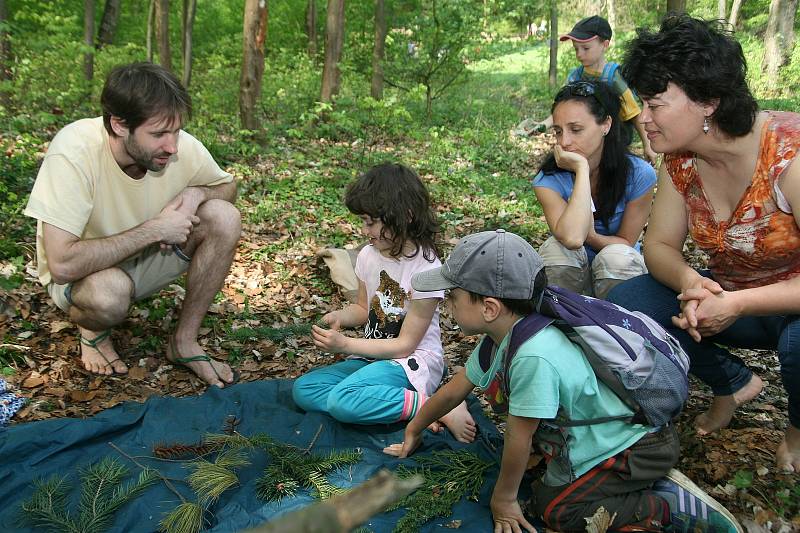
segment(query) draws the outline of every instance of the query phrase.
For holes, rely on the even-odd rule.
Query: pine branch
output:
[[[201,504],[206,505],[213,504],[224,491],[238,484],[239,480],[233,469],[249,464],[245,450],[235,449],[221,452],[213,463],[201,459],[190,465],[195,471],[188,476],[187,482],[198,495]]]
[[[30,499],[22,504],[20,509],[21,513],[19,521],[23,524],[31,524],[38,528],[50,531],[74,533],[81,533],[79,528],[66,509],[67,494],[70,487],[66,482],[64,477],[53,477],[47,480],[34,480],[35,490]]]
[[[166,533],[199,533],[202,529],[204,525],[204,508],[197,503],[184,501],[170,513],[162,519],[159,525],[159,531]]]

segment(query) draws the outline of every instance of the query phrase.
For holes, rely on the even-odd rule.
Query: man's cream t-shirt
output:
[[[102,117],[79,120],[64,127],[52,140],[36,179],[24,214],[37,219],[37,261],[40,282],[46,286],[51,282],[51,277],[43,244],[43,222],[60,228],[82,239],[102,238],[124,232],[156,216],[170,200],[188,186],[214,186],[232,181],[232,176],[221,169],[204,146],[191,135],[181,130],[177,142],[177,152],[161,172],[147,172],[141,179],[134,179],[124,173],[114,159]]]

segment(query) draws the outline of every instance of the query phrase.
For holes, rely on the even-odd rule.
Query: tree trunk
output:
[[[617,0],[607,0],[607,9],[608,21],[615,35],[616,34],[617,26],[616,1]]]
[[[375,0],[375,37],[373,55],[372,70],[371,95],[374,99],[378,100],[382,98],[384,79],[382,64],[384,56],[387,27],[385,12],[385,4],[384,0]]]
[[[329,0],[327,10],[325,45],[325,54],[320,101],[325,102],[330,102],[333,96],[338,93],[340,85],[340,75],[339,62],[341,58],[344,34],[344,0]]]
[[[294,533],[300,531],[313,531],[319,533],[346,533],[352,531],[375,515],[383,511],[415,490],[424,482],[421,476],[416,476],[406,479],[399,479],[386,470],[381,470],[373,477],[352,490],[284,515],[270,522],[245,531],[245,533]]]
[[[152,63],[154,58],[153,45],[153,37],[155,22],[155,10],[156,12],[155,4],[156,0],[150,0],[149,4],[148,13],[146,33],[146,53],[147,61]]]
[[[192,62],[193,58],[192,47],[193,26],[196,12],[196,0],[183,0],[182,23],[183,36],[182,41],[182,48],[183,70],[182,82],[184,87],[188,88],[190,84],[192,72]]]
[[[667,0],[667,12],[685,12],[686,0]]]
[[[84,0],[84,40],[87,50],[84,54],[84,76],[87,81],[93,80],[94,66],[94,54],[95,14],[95,4],[94,0]]]
[[[264,68],[264,49],[267,32],[268,12],[267,0],[246,0],[244,10],[243,49],[243,55],[239,97],[240,117],[243,128],[249,130],[260,130],[260,123],[256,113],[256,107],[261,94],[261,87]]]
[[[741,7],[743,3],[743,0],[733,0],[733,3],[728,21],[732,28],[736,28],[738,21],[738,17]]]
[[[158,43],[159,63],[168,70],[172,71],[171,55],[169,33],[169,0],[156,0],[156,36]]]
[[[550,0],[550,22],[549,63],[549,84],[551,88],[556,88],[559,84],[557,68],[558,66],[558,44],[559,40],[558,31],[558,12],[556,0]]]
[[[97,46],[98,49],[105,45],[113,43],[114,36],[119,18],[121,7],[121,0],[106,0],[98,35]]]
[[[718,16],[717,18],[721,20],[725,20],[727,17],[727,4],[726,0],[718,0]]]
[[[308,38],[308,55],[312,58],[316,57],[317,53],[317,17],[316,0],[308,0],[306,10],[306,31]]]
[[[769,89],[774,90],[778,87],[779,71],[780,67],[786,64],[791,55],[794,44],[794,20],[797,9],[798,0],[771,0],[769,14],[765,36],[765,46],[764,59],[762,63],[762,69],[767,77],[767,85]]]
[[[12,79],[12,71],[11,66],[13,62],[12,52],[9,32],[6,25],[8,20],[8,12],[6,7],[5,0],[0,0],[0,82],[9,81]],[[0,84],[0,105],[4,106],[8,110],[11,103],[11,91],[4,88]]]

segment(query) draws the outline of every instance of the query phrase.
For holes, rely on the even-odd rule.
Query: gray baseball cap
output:
[[[467,235],[459,241],[441,267],[417,273],[412,278],[411,283],[414,290],[426,292],[449,289],[457,287],[480,295],[506,299],[527,300],[533,297],[535,278],[544,267],[544,263],[541,257],[527,241],[518,235],[500,229]]]

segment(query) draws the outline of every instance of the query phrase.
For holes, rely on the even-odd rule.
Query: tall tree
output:
[[[240,117],[243,128],[249,130],[260,130],[260,123],[256,113],[256,107],[261,94],[261,87],[264,68],[264,50],[267,33],[268,11],[267,0],[245,0],[244,13],[243,44],[243,55],[239,97]]]
[[[193,54],[192,53],[192,44],[193,26],[195,18],[197,4],[195,0],[183,0],[182,21],[182,49],[183,71],[182,82],[185,87],[189,87],[191,79]]]
[[[738,17],[741,7],[743,3],[743,0],[733,0],[733,2],[730,13],[728,21],[732,28],[736,28],[738,21]]]
[[[718,16],[717,18],[721,20],[725,20],[727,17],[727,1],[725,0],[718,0]]]
[[[159,61],[162,66],[168,70],[172,70],[171,52],[169,34],[169,0],[156,0],[155,4],[156,36],[158,44]]]
[[[96,45],[98,49],[105,45],[113,43],[114,36],[118,21],[121,9],[121,0],[106,0],[102,16]]]
[[[308,55],[313,58],[317,55],[317,15],[316,0],[307,0],[306,13],[306,31],[308,39]]]
[[[556,0],[550,0],[550,27],[549,56],[549,86],[553,88],[557,87],[559,83],[558,76],[558,44],[559,40],[558,31],[558,12]]]
[[[325,56],[320,97],[320,101],[329,103],[338,92],[341,85],[339,63],[341,58],[344,36],[344,26],[345,22],[344,11],[344,0],[329,0],[327,10],[325,44]]]
[[[607,10],[608,21],[614,33],[616,33],[617,27],[617,19],[616,0],[607,0],[606,4]]]
[[[385,44],[387,32],[387,26],[384,0],[375,0],[375,36],[373,53],[372,68],[371,96],[376,99],[382,99],[384,81],[383,64],[385,52]]]
[[[148,10],[148,14],[146,32],[146,53],[147,61],[152,62],[154,57],[153,44],[153,38],[156,15],[156,5],[155,7],[156,0],[150,0]]]
[[[667,0],[667,12],[685,12],[686,8],[686,0]]]
[[[94,0],[84,0],[84,43],[86,46],[86,50],[84,54],[84,78],[89,81],[93,80],[94,66],[94,45],[95,23],[95,4]]]
[[[798,0],[771,0],[765,38],[765,45],[764,58],[762,62],[762,69],[767,77],[767,85],[771,90],[777,89],[780,67],[787,63],[792,53],[795,38],[794,29],[794,20],[798,5]]]
[[[4,0],[0,0],[0,104],[8,108],[11,101],[11,91],[6,89],[2,83],[12,79],[12,72],[11,67],[13,60],[10,36],[8,29],[8,11]]]

